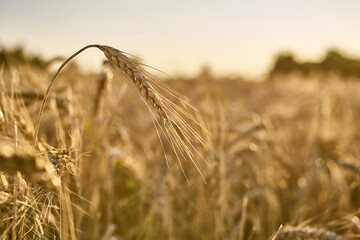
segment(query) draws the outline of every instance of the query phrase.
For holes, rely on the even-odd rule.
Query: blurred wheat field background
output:
[[[360,239],[360,0],[248,1],[189,0],[177,1],[156,0],[120,1],[106,0],[48,1],[0,0],[0,240],[32,239],[53,240],[344,240]]]
[[[2,53],[0,122],[1,126],[0,159],[0,239],[242,239],[357,239],[360,235],[359,205],[360,195],[359,175],[360,171],[359,153],[360,83],[356,70],[343,72],[337,65],[328,71],[318,68],[309,72],[300,71],[304,65],[292,61],[292,68],[287,64],[289,57],[279,57],[268,79],[261,82],[215,78],[208,70],[191,79],[179,78],[165,81],[169,86],[185,95],[198,110],[194,115],[203,128],[193,123],[193,129],[205,138],[203,144],[191,139],[199,155],[192,156],[203,174],[204,180],[191,161],[182,161],[185,177],[169,142],[160,134],[162,146],[148,110],[124,74],[108,62],[104,63],[102,72],[90,74],[79,70],[75,63],[68,65],[60,74],[48,100],[40,127],[38,143],[34,146],[35,122],[50,78],[54,73],[51,66],[52,61],[35,61],[24,53],[20,59],[15,52],[4,48]],[[346,58],[338,54],[338,62],[346,62]]]

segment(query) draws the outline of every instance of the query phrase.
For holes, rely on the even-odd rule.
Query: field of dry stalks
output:
[[[260,83],[202,77],[195,79],[173,79],[165,82],[188,99],[199,111],[193,111],[194,121],[188,122],[203,139],[203,144],[179,132],[178,139],[189,139],[194,149],[190,159],[179,157],[172,144],[182,140],[169,141],[154,121],[148,109],[131,83],[120,70],[105,63],[103,72],[96,74],[81,73],[70,65],[61,72],[51,92],[43,114],[36,143],[36,123],[45,91],[54,72],[46,68],[41,69],[28,64],[19,64],[15,62],[8,67],[1,66],[0,75],[0,239],[100,239],[104,240],[129,239],[255,239],[358,239],[360,235],[360,123],[360,79],[345,79],[331,74],[302,77],[295,74],[279,75]],[[185,113],[172,108],[174,116],[181,117]],[[170,96],[171,101],[181,104],[176,97]],[[200,170],[200,174],[192,160]]]

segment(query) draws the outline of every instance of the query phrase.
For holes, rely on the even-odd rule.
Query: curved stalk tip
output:
[[[38,134],[42,116],[43,114],[46,103],[51,89],[55,82],[56,78],[60,72],[64,67],[67,63],[79,54],[85,50],[92,47],[96,47],[100,49],[101,46],[97,44],[90,44],[92,45],[88,45],[79,50],[68,58],[63,63],[59,68],[51,80],[51,81],[45,93],[40,110],[37,118],[35,130],[33,145],[35,148],[38,138]]]

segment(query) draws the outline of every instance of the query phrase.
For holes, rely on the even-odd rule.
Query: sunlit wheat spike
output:
[[[186,176],[181,163],[181,159],[190,159],[196,167],[199,172],[204,179],[199,168],[194,160],[194,156],[197,154],[201,156],[196,150],[192,143],[193,140],[203,142],[203,140],[199,134],[187,124],[187,120],[193,121],[197,124],[195,120],[186,109],[186,106],[192,107],[192,106],[183,101],[177,93],[163,83],[156,81],[156,78],[145,71],[134,61],[128,57],[127,57],[125,53],[117,49],[107,46],[100,46],[99,48],[103,51],[107,59],[120,69],[132,82],[147,106],[149,107],[150,112],[155,111],[162,122],[163,123],[158,122],[157,118],[152,115],[155,122],[154,125],[160,129],[164,134],[171,147],[174,152],[184,174]],[[184,107],[175,104],[162,95],[157,88],[159,88],[179,100]],[[181,116],[183,115],[189,119],[185,119]]]
[[[129,58],[121,51],[111,47],[105,46],[100,46],[100,48],[104,53],[107,59],[117,66],[120,69],[131,79],[142,96],[151,107],[156,111],[159,116],[164,122],[169,120],[161,98],[153,86],[148,79],[144,74],[141,68],[139,68],[135,62]]]
[[[200,170],[195,161],[196,155],[206,161],[196,149],[193,144],[194,140],[203,144],[204,140],[190,125],[189,122],[192,122],[199,127],[203,128],[190,113],[188,109],[197,110],[184,100],[182,96],[155,77],[146,71],[137,63],[133,60],[124,52],[108,46],[94,44],[86,46],[75,53],[71,56],[62,64],[53,77],[44,96],[43,100],[36,124],[34,142],[34,146],[36,146],[40,123],[48,96],[57,76],[63,67],[73,58],[88,48],[94,47],[99,49],[104,53],[106,58],[124,73],[133,84],[136,89],[139,93],[141,98],[149,109],[158,135],[161,131],[169,143],[176,157],[185,176],[186,177],[181,161],[190,159],[197,169],[205,182],[205,180]],[[175,104],[160,93],[162,92],[175,98],[181,104]],[[164,150],[164,146],[160,139],[161,144]]]

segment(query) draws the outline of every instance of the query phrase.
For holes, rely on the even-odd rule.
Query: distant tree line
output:
[[[270,72],[270,76],[273,76],[277,74],[286,74],[296,72],[306,75],[308,75],[314,72],[327,73],[333,72],[345,77],[356,77],[360,78],[360,59],[348,57],[340,51],[336,49],[332,49],[328,51],[323,59],[317,62],[301,62],[297,61],[293,53],[283,53],[278,55]],[[4,65],[6,69],[10,65],[15,63],[18,64],[28,64],[40,68],[45,68],[52,63],[64,59],[60,57],[57,57],[50,60],[46,60],[39,55],[31,54],[25,51],[24,46],[19,46],[12,48],[0,47],[0,67]],[[212,72],[210,67],[206,67],[202,69],[201,74],[210,76]],[[73,67],[76,67],[75,62]]]
[[[338,74],[344,77],[360,77],[360,59],[352,58],[348,57],[338,50],[332,49],[327,52],[323,60],[316,62],[298,62],[292,53],[280,54],[276,59],[273,67],[270,72],[270,76],[277,74],[285,74],[293,72],[298,72],[305,75],[315,72],[328,73],[333,72]]]
[[[53,63],[56,62],[63,61],[66,60],[62,57],[58,56],[48,60],[45,59],[39,55],[35,54],[32,54],[26,51],[23,46],[17,46],[12,48],[8,48],[1,46],[0,47],[0,67],[4,65],[5,68],[7,68],[11,65],[18,64],[27,64],[37,68],[45,69]],[[72,67],[76,68],[77,66],[75,62],[72,62],[71,65]]]
[[[5,64],[5,68],[6,67],[10,66],[8,65],[14,63],[25,64],[30,64],[34,66],[41,67],[45,65],[46,61],[40,56],[27,53],[22,46],[18,46],[10,49],[4,47],[0,47],[0,64]]]

